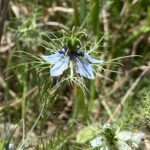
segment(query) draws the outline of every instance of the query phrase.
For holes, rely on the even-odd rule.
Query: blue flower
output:
[[[62,49],[51,55],[45,56],[47,55],[41,55],[42,59],[51,64],[52,64],[52,68],[50,70],[50,75],[53,77],[60,76],[70,65],[71,72],[73,72],[73,67],[75,67],[76,73],[89,79],[93,79],[95,78],[94,71],[92,67],[92,64],[102,64],[103,62],[103,60],[98,60],[93,58],[86,53],[82,52],[72,51],[74,52],[68,52],[66,48],[62,48]]]

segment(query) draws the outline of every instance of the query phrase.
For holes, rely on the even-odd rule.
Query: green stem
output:
[[[86,16],[86,0],[80,0],[80,12],[81,20],[80,18],[81,24],[83,22]]]
[[[89,117],[91,113],[94,105],[95,89],[94,81],[90,81],[89,84],[90,89],[89,93],[90,91],[89,96],[88,109],[88,111]]]
[[[74,10],[74,21],[76,26],[79,26],[80,25],[79,14],[78,9],[77,0],[72,0],[72,2]]]
[[[96,35],[97,37],[99,30],[99,0],[91,0],[91,8],[90,13],[91,11],[91,20],[92,28],[94,35]]]
[[[27,76],[27,73],[25,73],[25,75],[23,85],[23,90],[22,103],[22,119],[25,119],[26,113],[26,101],[27,87],[27,81],[26,83],[27,79],[26,80]],[[25,64],[25,72],[27,72],[28,68],[28,64]]]
[[[12,58],[14,53],[14,49],[12,49],[9,54],[8,61],[7,62],[6,71],[7,69],[5,76],[6,79],[9,78],[9,73],[10,73],[9,69],[11,66]],[[9,90],[9,84],[10,83],[6,82],[5,89],[5,100],[8,100]]]

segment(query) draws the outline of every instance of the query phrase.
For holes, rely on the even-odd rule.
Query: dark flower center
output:
[[[63,50],[59,51],[60,54],[64,54],[65,56],[65,54],[70,57],[70,60],[73,60],[77,58],[78,57],[84,57],[84,53],[82,52],[71,51],[67,51],[67,50],[68,49],[64,48],[65,51],[61,51]]]
[[[84,57],[84,53],[82,52],[73,52],[67,55],[70,57],[71,60],[77,59],[75,58],[79,57]]]

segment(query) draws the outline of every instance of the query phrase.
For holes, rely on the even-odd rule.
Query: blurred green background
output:
[[[149,136],[145,139],[144,143],[148,143],[149,138],[150,120],[150,36],[150,0],[44,0],[33,0],[32,2],[28,0],[10,0],[5,27],[0,49],[0,136],[1,140],[0,145],[4,143],[14,143],[16,147],[23,145],[27,149],[62,149],[67,150],[71,149],[75,150],[81,148],[86,150],[86,145],[79,145],[75,143],[76,131],[82,127],[98,122],[104,124],[107,122],[114,124],[118,127],[125,129],[141,131],[145,132]],[[43,34],[56,33],[62,29],[70,31],[73,26],[80,27],[87,32],[91,43],[103,38],[97,50],[99,52],[98,57],[107,61],[120,57],[131,55],[139,55],[143,57],[131,57],[118,60],[122,65],[118,65],[110,64],[106,65],[101,77],[98,77],[94,80],[84,80],[89,91],[84,95],[82,91],[77,85],[73,86],[65,83],[53,90],[54,83],[51,78],[43,76],[38,72],[38,68],[34,67],[31,63],[23,63],[29,61],[21,53],[21,51],[31,53],[35,55],[46,52],[41,45],[44,39]],[[143,150],[148,150],[148,144],[144,144]],[[37,119],[42,109],[42,114],[38,120]]]

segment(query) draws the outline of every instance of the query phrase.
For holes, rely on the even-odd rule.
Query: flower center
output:
[[[84,57],[84,53],[82,52],[72,51],[66,48],[62,48],[64,49],[58,52],[61,54],[63,54],[69,56],[70,60],[74,60],[78,57]]]
[[[73,53],[69,53],[68,55],[72,61],[73,60],[76,59],[78,57],[84,57],[84,53],[82,52],[71,52]]]

